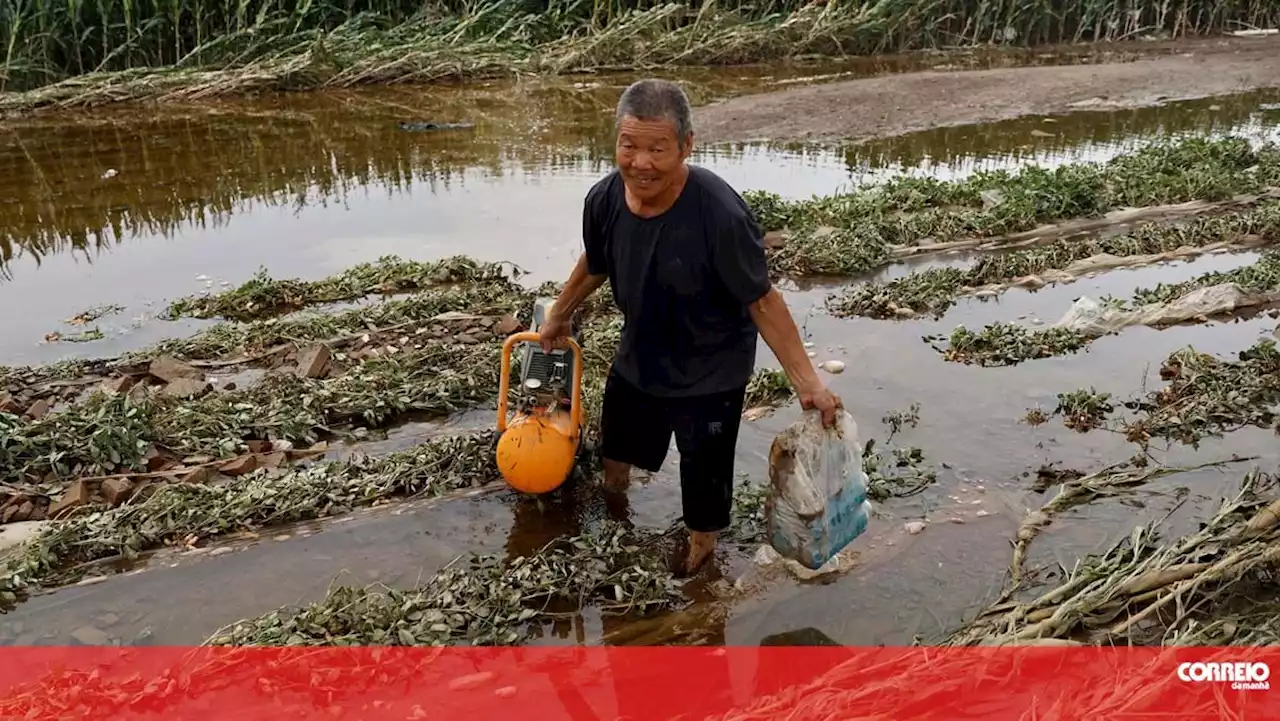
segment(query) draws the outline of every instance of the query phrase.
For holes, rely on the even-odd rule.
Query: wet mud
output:
[[[736,98],[701,109],[695,119],[701,140],[709,143],[762,140],[862,140],[903,134],[940,126],[986,123],[1027,116],[1130,108],[1280,86],[1280,38],[1235,38],[1202,43],[1177,55],[1143,58],[1132,62],[1012,68],[954,72],[929,71],[893,77],[868,78]]]
[[[159,322],[153,313],[174,297],[244,282],[261,266],[277,277],[317,278],[389,253],[425,260],[461,252],[484,260],[511,260],[530,271],[530,282],[562,279],[578,253],[581,193],[610,167],[611,106],[627,78],[580,84],[362,93],[340,98],[312,96],[163,111],[139,120],[111,114],[12,125],[0,151],[12,173],[0,174],[1,305],[30,309],[6,315],[0,362],[17,365],[76,355],[111,355],[198,328],[201,322]],[[903,430],[894,443],[921,447],[940,480],[920,495],[879,503],[871,528],[857,543],[854,568],[839,577],[803,583],[756,568],[752,548],[728,545],[714,572],[687,589],[691,597],[714,599],[740,580],[749,590],[731,603],[704,603],[672,616],[618,628],[587,612],[547,629],[540,643],[758,643],[806,628],[842,644],[899,644],[937,636],[995,597],[1004,578],[1018,521],[1054,495],[1036,476],[1043,465],[1088,472],[1132,456],[1136,449],[1115,433],[1076,433],[1053,423],[1035,428],[1020,421],[1030,407],[1053,408],[1059,392],[1090,386],[1123,398],[1159,384],[1159,361],[1186,344],[1212,353],[1232,353],[1277,330],[1270,315],[1160,330],[1140,327],[1100,339],[1083,353],[994,370],[947,363],[920,338],[998,321],[1057,321],[1081,294],[1096,298],[1249,263],[1257,254],[1240,253],[1110,272],[1032,293],[1015,288],[993,300],[963,299],[938,320],[881,321],[833,318],[820,311],[831,286],[788,287],[791,310],[819,357],[844,360],[846,371],[828,380],[858,421],[862,439],[886,437],[880,417],[919,402],[921,424]],[[660,530],[679,518],[675,450],[662,473],[634,485],[624,508],[585,488],[537,508],[498,486],[474,496],[390,504],[319,524],[269,530],[194,553],[162,552],[117,576],[33,598],[0,620],[1,641],[11,643],[199,643],[223,625],[289,604],[318,600],[332,583],[411,585],[464,554],[531,552],[553,538],[609,517]],[[841,147],[778,142],[704,145],[694,157],[741,189],[766,189],[794,197],[829,193],[897,172],[957,177],[983,169],[1104,159],[1157,135],[1234,132],[1261,138],[1274,136],[1280,117],[1264,108],[1273,94],[1250,92],[1139,109],[1105,109],[966,126],[968,106],[931,110],[930,124],[951,126]],[[1071,565],[1079,555],[1100,550],[1144,521],[1166,517],[1169,534],[1190,530],[1247,469],[1237,464],[1166,477],[1139,490],[1066,513],[1045,531],[1030,560]],[[1280,458],[1273,433],[1248,430],[1192,448],[1153,449],[1159,461],[1175,465],[1255,455],[1264,467]],[[442,431],[488,426],[492,411],[479,410],[439,423],[415,422],[334,451],[379,454],[406,448]],[[800,414],[793,404],[745,425],[739,445],[739,472],[756,481],[765,479],[768,442]],[[690,86],[702,101],[766,89],[784,72],[759,70],[696,74]],[[99,303],[119,303],[125,312],[99,321],[107,339],[82,344],[38,342],[73,314]],[[397,123],[421,118],[424,106],[450,109],[437,122],[472,122],[476,127],[442,133],[405,133]],[[930,266],[971,263],[960,255],[911,260],[880,275],[888,278]],[[982,111],[1020,113],[1021,79]],[[840,82],[793,92],[835,92]],[[762,343],[759,364],[778,367]],[[1174,55],[1150,62],[1194,62]],[[918,82],[919,72],[892,82]]]

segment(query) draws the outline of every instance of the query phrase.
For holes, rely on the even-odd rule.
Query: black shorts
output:
[[[745,399],[746,387],[706,396],[663,398],[644,393],[611,370],[606,382],[601,422],[601,451],[605,459],[630,465],[651,472],[657,472],[665,460],[673,433],[680,456],[680,480],[684,523],[691,531],[714,532],[729,528],[732,507],[736,445]]]

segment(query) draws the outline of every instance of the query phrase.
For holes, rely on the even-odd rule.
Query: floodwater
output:
[[[611,104],[630,78],[598,78],[588,83],[493,84],[461,90],[395,90],[242,102],[179,110],[119,111],[0,124],[0,207],[0,306],[23,310],[5,314],[0,363],[19,365],[76,356],[108,356],[200,327],[201,322],[163,322],[150,317],[175,297],[244,282],[262,266],[277,277],[318,278],[389,253],[421,260],[456,254],[515,262],[531,273],[530,282],[563,278],[579,251],[581,198],[610,165]],[[920,496],[882,504],[870,533],[858,542],[867,562],[831,584],[778,583],[734,605],[727,619],[702,618],[694,642],[753,644],[770,635],[812,627],[844,644],[896,644],[940,634],[996,594],[1009,559],[1009,539],[1022,516],[1051,497],[1031,490],[1036,469],[1046,463],[1088,472],[1133,455],[1136,449],[1107,433],[1076,434],[1054,423],[1034,428],[1018,422],[1030,407],[1054,408],[1057,393],[1089,386],[1124,398],[1158,383],[1159,361],[1185,344],[1220,353],[1234,352],[1275,330],[1271,317],[1158,331],[1139,327],[1095,342],[1086,353],[995,370],[945,363],[920,337],[1001,320],[1057,320],[1078,296],[1117,294],[1251,261],[1245,254],[1112,273],[1035,293],[1012,290],[996,301],[963,300],[939,321],[887,322],[830,318],[817,311],[830,288],[788,292],[798,322],[824,358],[841,358],[849,370],[829,380],[860,424],[862,437],[884,439],[881,416],[919,402],[922,422],[895,441],[922,448],[941,481]],[[32,599],[7,616],[3,634],[10,643],[60,643],[95,628],[119,643],[198,643],[229,622],[320,597],[332,582],[410,585],[463,553],[528,553],[555,536],[619,511],[587,493],[570,505],[538,509],[500,489],[473,496],[388,506],[335,521],[229,542],[229,552],[158,556],[139,571]],[[955,177],[986,169],[1104,159],[1157,136],[1205,132],[1273,136],[1280,118],[1261,109],[1275,94],[1248,94],[1132,111],[1094,112],[921,133],[848,147],[734,145],[699,149],[693,158],[742,189],[766,189],[792,197],[831,193],[898,172]],[[1170,514],[1169,532],[1189,530],[1248,469],[1239,465],[1172,476],[1138,491],[1065,516],[1044,533],[1031,561],[1071,563],[1081,554],[1103,550],[1135,525]],[[626,513],[635,525],[664,530],[679,514],[674,451],[664,471],[632,491]],[[765,70],[701,72],[689,82],[698,103],[808,75],[834,75],[795,67],[786,73]],[[1274,435],[1244,431],[1194,450],[1174,448],[1160,459],[1180,465],[1249,454],[1276,461]],[[739,471],[760,480],[770,439],[799,416],[792,406],[743,428]],[[126,311],[99,321],[106,339],[86,344],[41,343],[46,333],[69,330],[62,320],[99,304],[120,304]],[[546,643],[592,642],[609,630],[589,614],[548,631]],[[440,430],[416,423],[365,449],[389,451]],[[400,121],[467,122],[471,129],[426,133],[400,130]],[[721,571],[730,580],[751,569],[750,549],[732,549]],[[901,530],[913,518],[930,521],[919,536]],[[661,627],[645,639],[674,640],[678,633]],[[479,410],[463,419],[464,426],[490,423]],[[762,343],[760,364],[777,367]]]

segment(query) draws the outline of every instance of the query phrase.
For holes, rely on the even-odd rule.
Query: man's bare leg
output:
[[[625,492],[629,488],[631,465],[626,463],[604,459],[605,488],[610,491],[617,492]]]
[[[689,547],[688,554],[685,560],[685,573],[694,574],[714,554],[718,538],[718,532],[705,532],[689,531]]]

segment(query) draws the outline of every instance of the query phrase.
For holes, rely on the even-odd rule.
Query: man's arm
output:
[[[604,283],[607,278],[607,274],[591,274],[587,253],[580,256],[571,273],[569,278],[555,302],[552,312],[556,319],[568,322],[574,313],[588,297]]]
[[[840,401],[826,389],[805,349],[797,327],[782,295],[772,284],[769,278],[763,235],[757,223],[746,213],[733,213],[728,216],[717,234],[714,264],[723,283],[736,298],[747,306],[751,317],[762,337],[778,359],[805,409],[816,408],[822,411],[824,423],[829,426],[835,422],[835,408],[840,407]]]
[[[772,286],[762,297],[748,306],[750,314],[762,337],[778,359],[796,392],[803,400],[824,387],[805,349],[797,327],[780,292]]]
[[[580,256],[562,290],[552,307],[544,327],[543,349],[548,351],[557,339],[570,334],[572,316],[585,300],[607,280],[607,258],[603,233],[596,218],[597,188],[588,193],[583,208],[582,229],[585,252]]]

